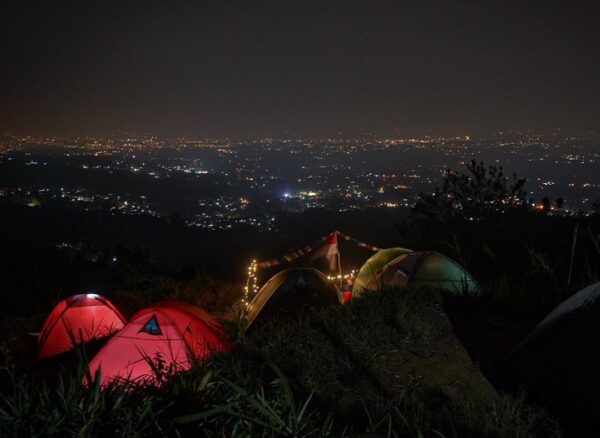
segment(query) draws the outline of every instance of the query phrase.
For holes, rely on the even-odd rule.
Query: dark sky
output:
[[[110,133],[116,130],[164,135],[232,135],[297,133],[306,135],[334,133],[395,132],[402,134],[474,134],[487,130],[527,129],[540,130],[600,130],[600,1],[401,1],[304,1],[240,2],[223,0],[214,2],[40,1],[15,0],[0,5],[2,44],[0,79],[0,130],[16,133],[47,133],[60,135]]]

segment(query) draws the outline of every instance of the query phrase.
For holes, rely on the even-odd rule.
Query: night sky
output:
[[[387,133],[402,135],[476,134],[493,130],[527,129],[549,131],[559,128],[567,131],[600,129],[600,1],[389,1],[327,1],[217,2],[27,1],[1,2],[0,130],[13,133],[70,135],[125,132],[165,135],[221,136],[226,135],[303,135]]]

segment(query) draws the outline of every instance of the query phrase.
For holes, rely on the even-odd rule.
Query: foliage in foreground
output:
[[[407,301],[402,290],[393,290],[378,294],[371,294],[347,307],[334,308],[285,325],[267,324],[245,336],[240,335],[234,352],[203,365],[196,364],[190,371],[174,373],[166,378],[160,388],[141,385],[100,390],[96,376],[86,376],[85,366],[71,374],[62,373],[53,380],[18,373],[6,357],[1,369],[0,420],[0,436],[152,436],[175,435],[228,436],[351,436],[364,433],[379,436],[549,436],[558,434],[556,427],[541,411],[526,404],[523,397],[498,396],[486,402],[465,396],[450,400],[405,387],[401,389],[389,387],[385,370],[380,369],[388,348],[410,348],[412,343],[428,339],[428,324],[418,317],[415,300]]]

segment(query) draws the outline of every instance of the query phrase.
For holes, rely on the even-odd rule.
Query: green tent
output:
[[[320,308],[331,305],[342,303],[341,295],[335,286],[329,282],[324,274],[317,270],[304,268],[296,268],[282,271],[270,278],[260,289],[249,304],[246,319],[246,330],[254,323],[256,319],[283,318],[294,318],[303,314],[308,308]]]
[[[466,293],[475,294],[479,292],[479,286],[470,274],[455,261],[444,255],[435,251],[420,251],[401,255],[388,262],[381,270],[377,278],[359,289],[353,287],[353,295],[360,295],[361,291],[367,289],[378,290],[382,285],[401,286],[431,286],[445,289],[454,293]]]
[[[377,289],[378,285],[377,280],[388,263],[398,257],[412,252],[411,250],[398,247],[382,249],[368,259],[363,265],[356,276],[353,287],[353,295],[365,289]]]

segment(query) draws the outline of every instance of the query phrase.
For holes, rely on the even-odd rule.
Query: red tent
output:
[[[74,343],[84,343],[107,336],[121,329],[124,325],[125,319],[109,300],[99,295],[90,293],[70,296],[57,304],[49,315],[38,337],[39,345],[37,360],[52,357],[74,348]]]
[[[189,369],[193,360],[201,360],[207,358],[211,353],[229,351],[230,344],[221,325],[211,316],[198,307],[182,302],[168,301],[146,307],[135,314],[120,332],[110,339],[91,361],[89,367],[92,377],[99,369],[101,374],[101,385],[105,386],[113,380],[146,381],[157,383],[152,363],[158,359],[163,363],[164,371],[176,371]]]

